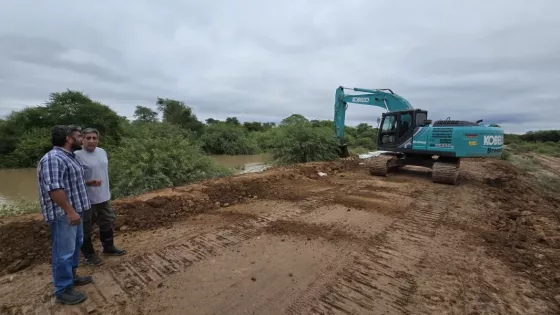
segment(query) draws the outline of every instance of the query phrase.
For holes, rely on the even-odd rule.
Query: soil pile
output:
[[[486,233],[483,237],[490,247],[493,253],[520,273],[528,275],[535,286],[542,290],[543,294],[550,300],[557,299],[560,307],[560,203],[557,198],[560,191],[546,191],[536,185],[529,174],[524,173],[509,164],[492,161],[488,169],[493,170],[484,181],[488,184],[487,190],[489,198],[481,200],[492,214],[491,218],[492,232]]]
[[[317,172],[333,174],[359,167],[358,160],[337,160],[329,162],[300,164],[293,166],[274,168],[261,173],[252,173],[206,181],[201,183],[155,191],[136,197],[113,201],[113,206],[117,214],[116,230],[123,232],[151,229],[169,226],[176,222],[197,214],[261,198],[295,201],[305,199],[309,193],[304,188],[323,178]],[[11,273],[50,259],[50,233],[48,225],[39,218],[10,222],[0,225],[0,273]]]

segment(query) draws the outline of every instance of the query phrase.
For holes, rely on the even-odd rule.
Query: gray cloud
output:
[[[340,86],[371,88],[390,88],[410,101],[414,107],[429,110],[430,119],[462,119],[501,123],[509,133],[539,129],[558,128],[560,71],[560,38],[553,33],[560,25],[556,16],[560,3],[546,0],[527,1],[429,1],[377,2],[362,0],[336,1],[259,1],[255,0],[190,2],[170,0],[165,5],[127,0],[117,1],[98,1],[88,5],[71,0],[55,0],[47,2],[21,0],[5,3],[0,13],[0,116],[25,106],[45,102],[50,92],[77,89],[113,107],[119,114],[131,117],[136,105],[155,106],[156,97],[177,98],[192,106],[199,119],[237,116],[242,120],[278,121],[293,113],[301,113],[312,119],[332,119],[335,88]],[[355,124],[364,121],[374,124],[383,111],[379,108],[350,104],[346,123]]]

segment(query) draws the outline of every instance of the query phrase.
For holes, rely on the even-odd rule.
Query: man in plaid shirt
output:
[[[81,149],[82,137],[80,128],[73,126],[55,126],[52,131],[52,141],[53,149],[44,155],[38,163],[38,181],[40,205],[44,219],[50,226],[52,246],[52,275],[57,303],[70,304],[77,304],[83,302],[87,297],[84,293],[74,290],[74,286],[83,285],[92,282],[92,276],[79,277],[76,273],[79,261],[79,251],[83,241],[82,212],[90,207],[90,203],[86,190],[86,185],[96,185],[96,181],[84,182],[84,173],[82,165],[76,160],[74,151]]]

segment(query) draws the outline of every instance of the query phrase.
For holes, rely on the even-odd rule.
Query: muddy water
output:
[[[28,169],[20,169],[10,170],[0,169],[0,204],[5,203],[10,203],[19,198],[26,199],[36,199],[38,192],[36,178],[36,168],[30,168]],[[259,155],[222,156],[211,156],[220,164],[227,167],[236,168],[238,173],[254,172],[263,170],[267,162],[271,161],[272,157],[268,154],[261,154]]]
[[[268,154],[261,154],[259,155],[248,155],[226,156],[224,155],[212,156],[217,162],[217,163],[221,165],[238,169],[240,173],[244,173],[260,171],[266,167],[265,163],[272,161],[272,156]]]

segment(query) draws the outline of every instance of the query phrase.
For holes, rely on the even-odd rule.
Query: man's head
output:
[[[91,152],[95,150],[95,149],[98,145],[99,137],[99,131],[93,128],[85,128],[82,133],[83,137],[83,148],[86,150]]]
[[[72,152],[81,149],[82,139],[81,128],[77,126],[71,125],[59,125],[52,128],[51,139],[52,145],[65,148],[67,150]]]

